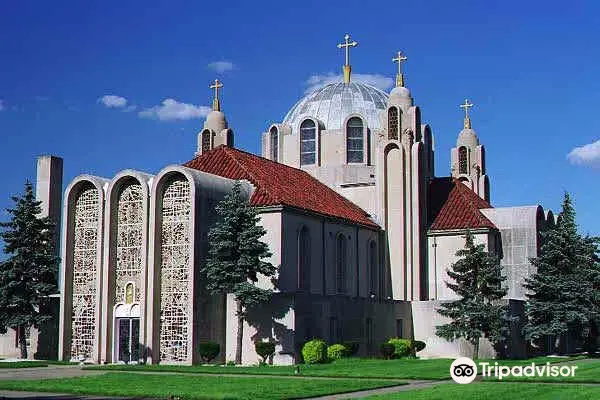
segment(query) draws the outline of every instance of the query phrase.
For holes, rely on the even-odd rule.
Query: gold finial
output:
[[[351,35],[347,34],[344,36],[345,42],[337,45],[338,48],[345,48],[345,65],[343,66],[344,80],[345,83],[348,84],[350,83],[351,68],[349,61],[349,51],[350,47],[355,47],[359,44],[355,41],[349,42],[350,36]]]
[[[471,121],[469,115],[469,108],[473,107],[474,104],[470,103],[468,99],[465,99],[465,103],[459,106],[460,108],[464,108],[465,111],[464,126],[465,129],[471,129]]]
[[[208,87],[215,90],[215,96],[213,102],[213,110],[216,111],[220,111],[219,90],[219,88],[223,88],[223,84],[217,79],[215,79],[214,84],[213,84]]]
[[[393,62],[398,64],[398,72],[396,76],[396,87],[404,87],[404,77],[402,73],[402,67],[401,69],[402,62],[407,60],[408,58],[407,57],[402,55],[402,51],[398,51],[397,53],[397,57],[393,58],[392,59]]]

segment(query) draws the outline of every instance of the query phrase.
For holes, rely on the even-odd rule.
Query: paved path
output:
[[[0,369],[0,380],[30,380],[60,378],[69,378],[83,376],[104,374],[106,372],[104,371],[83,370],[80,365],[50,365],[46,367],[22,368],[12,368]]]

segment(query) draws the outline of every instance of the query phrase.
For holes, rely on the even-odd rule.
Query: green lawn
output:
[[[600,398],[600,387],[577,385],[546,385],[537,383],[473,383],[465,385],[460,385],[452,383],[447,383],[434,386],[430,388],[396,393],[387,395],[373,396],[367,399],[372,400],[464,400],[468,399],[485,400],[515,400],[519,399],[536,400],[595,400]]]
[[[600,359],[590,359],[568,365],[575,365],[578,367],[575,371],[575,377],[549,377],[545,376],[541,377],[504,377],[501,381],[535,382],[548,382],[569,383],[573,382],[586,383],[600,383]],[[499,380],[495,377],[486,377],[485,380],[492,380],[494,381]],[[537,366],[543,366],[544,363],[541,363]]]
[[[350,358],[328,364],[312,365],[300,365],[301,376],[328,377],[373,378],[413,379],[450,379],[449,369],[452,359],[433,359],[429,360],[411,359],[389,360]],[[295,366],[274,366],[252,367],[218,366],[183,366],[161,365],[108,365],[85,367],[89,369],[136,371],[174,372],[225,374],[281,375],[294,375]],[[534,361],[540,363],[565,361],[565,358],[541,357],[528,360],[502,360],[503,365],[517,365],[528,364]]]
[[[242,377],[202,376],[151,374],[110,373],[102,375],[65,379],[54,379],[33,381],[27,380],[25,387],[23,381],[0,381],[0,389],[11,390],[22,390],[48,392],[130,397],[153,397],[166,398],[171,395],[187,399],[287,399],[309,397],[348,392],[402,384],[401,382],[387,380],[305,379],[262,377],[258,378]]]

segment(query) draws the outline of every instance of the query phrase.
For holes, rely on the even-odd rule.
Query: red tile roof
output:
[[[335,217],[374,228],[381,228],[370,219],[368,213],[304,171],[257,156],[240,150],[225,146],[220,146],[185,163],[186,167],[232,179],[244,179],[249,181],[256,187],[251,199],[251,204],[258,206],[284,205],[311,211],[322,215]]]
[[[431,182],[429,187],[430,217],[430,230],[444,230],[465,229],[488,228],[493,229],[497,227],[479,210],[486,208],[492,208],[491,205],[458,180],[449,178],[434,178]]]

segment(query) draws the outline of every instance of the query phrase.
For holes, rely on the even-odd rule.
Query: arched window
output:
[[[300,150],[300,165],[310,165],[316,163],[316,126],[313,120],[308,119],[303,121],[300,127],[300,139],[301,143]]]
[[[208,130],[206,130],[202,132],[202,139],[201,137],[202,144],[201,142],[202,148],[202,153],[209,151],[211,148],[211,143],[210,145],[211,139],[211,132]]]
[[[375,294],[377,290],[377,271],[378,267],[377,252],[377,246],[375,241],[370,241],[368,250],[369,280],[369,290],[370,294]]]
[[[272,127],[270,131],[270,136],[271,156],[271,160],[276,161],[278,161],[278,130],[276,127]]]
[[[346,293],[346,281],[347,245],[345,236],[341,234],[337,236],[336,243],[336,289],[337,293]]]
[[[460,147],[458,152],[459,172],[461,174],[467,174],[468,172],[468,165],[467,148],[463,146],[461,147]]]
[[[390,107],[388,110],[388,140],[398,140],[399,125],[398,122],[398,109],[395,107]]]
[[[308,229],[303,226],[298,235],[298,289],[310,290],[310,272],[311,264],[310,266],[311,254],[310,237]]]
[[[348,120],[346,130],[347,163],[362,163],[364,160],[364,150],[363,127],[362,119],[358,117],[353,117]]]

